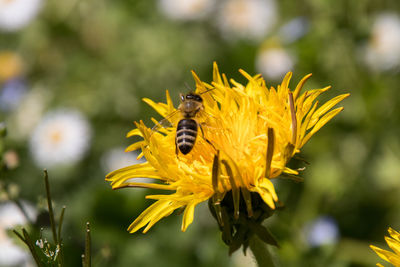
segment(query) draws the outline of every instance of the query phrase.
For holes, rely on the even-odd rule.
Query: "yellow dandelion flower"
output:
[[[174,191],[172,194],[149,195],[145,198],[158,200],[150,206],[128,227],[132,234],[144,226],[144,234],[157,222],[177,209],[184,209],[182,232],[193,222],[195,206],[201,202],[209,200],[213,215],[217,218],[226,242],[236,246],[245,245],[247,239],[242,237],[257,233],[265,242],[274,243],[271,236],[263,229],[259,227],[261,221],[270,216],[278,203],[278,198],[271,180],[282,175],[296,177],[300,171],[288,168],[287,163],[319,129],[340,112],[343,108],[331,109],[350,94],[344,94],[336,97],[319,107],[316,98],[331,87],[316,89],[300,94],[303,85],[310,78],[311,74],[304,77],[293,91],[288,88],[292,73],[288,73],[278,87],[268,89],[261,75],[252,76],[240,69],[241,74],[248,80],[248,85],[243,85],[220,74],[217,66],[214,62],[213,79],[211,85],[202,81],[192,72],[196,85],[195,94],[202,95],[202,107],[195,117],[200,129],[192,151],[185,155],[175,150],[176,126],[182,117],[168,115],[178,113],[167,90],[166,95],[167,103],[156,103],[149,99],[143,100],[169,121],[172,126],[153,131],[142,122],[136,123],[136,128],[128,133],[126,137],[139,136],[143,139],[127,147],[126,152],[141,149],[140,157],[145,156],[146,162],[117,170],[107,175],[106,180],[111,182],[112,188],[141,187]],[[146,183],[134,182],[135,177],[147,177],[160,181]],[[252,229],[242,228],[238,225],[251,225]]]
[[[394,252],[394,253],[390,251],[384,250],[375,246],[371,245],[370,246],[378,255],[381,258],[397,267],[400,267],[400,233],[389,227],[388,231],[391,237],[385,236],[385,239],[388,245]],[[383,267],[384,266],[378,263],[377,262],[377,266],[379,266]]]

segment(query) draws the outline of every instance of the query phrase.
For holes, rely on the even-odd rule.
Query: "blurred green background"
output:
[[[239,67],[251,74],[263,73],[268,86],[277,86],[288,70],[294,72],[291,88],[306,74],[313,73],[305,88],[312,89],[333,86],[322,100],[347,92],[352,95],[342,103],[346,109],[325,127],[303,148],[302,156],[311,163],[303,173],[304,183],[282,180],[275,181],[277,194],[287,207],[273,216],[267,224],[282,247],[274,250],[282,266],[372,266],[380,260],[367,245],[372,244],[385,248],[384,239],[388,226],[400,231],[400,2],[396,0],[372,1],[280,0],[215,1],[207,0],[175,1],[94,0],[44,1],[0,0],[0,118],[7,127],[7,135],[1,142],[3,169],[0,183],[0,224],[10,237],[0,235],[1,243],[10,238],[26,250],[6,229],[15,226],[3,222],[15,215],[7,213],[1,208],[17,199],[29,204],[34,213],[41,214],[45,208],[42,169],[48,168],[55,209],[58,215],[63,205],[67,205],[63,233],[67,266],[79,266],[84,246],[85,222],[91,221],[94,266],[250,266],[254,263],[239,251],[229,258],[227,248],[220,239],[217,225],[204,204],[196,209],[194,222],[185,233],[180,232],[181,215],[173,215],[162,220],[146,234],[129,234],[125,228],[152,202],[143,199],[150,192],[144,189],[131,189],[115,191],[104,180],[105,174],[113,169],[136,163],[135,154],[124,155],[121,150],[133,142],[124,136],[133,126],[132,121],[144,120],[150,126],[150,116],[161,118],[140,100],[144,97],[165,102],[165,89],[169,89],[174,99],[194,85],[190,70],[194,70],[205,81],[211,81],[212,61],[217,61],[222,72],[242,83],[246,81],[238,72]],[[27,14],[22,26],[7,18],[7,4],[21,2],[26,5],[13,18]],[[26,266],[26,260],[0,261],[0,266]],[[38,229],[48,222],[34,219],[30,229]],[[39,9],[29,14],[30,5],[41,5]],[[65,141],[61,150],[51,147]],[[57,119],[62,125],[51,126]],[[70,132],[69,138],[59,135]]]

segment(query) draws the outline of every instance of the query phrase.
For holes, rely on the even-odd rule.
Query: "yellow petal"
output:
[[[163,218],[169,216],[175,210],[183,206],[181,205],[183,204],[175,203],[170,203],[168,206],[163,209],[158,211],[154,216],[152,216],[150,221],[143,231],[143,233],[145,233],[156,223]]]
[[[266,190],[270,193],[272,198],[274,201],[278,201],[278,198],[273,184],[268,178],[264,178],[260,184],[258,186]]]
[[[106,175],[106,179],[107,181],[111,181],[111,185],[115,188],[120,186],[122,184],[127,180],[131,178],[142,177],[146,177],[158,179],[162,179],[159,175],[157,170],[156,170],[148,162],[134,165],[119,169],[110,173]]]
[[[327,87],[321,89],[317,89],[306,91],[307,95],[303,102],[301,106],[299,105],[298,104],[298,109],[300,109],[303,113],[307,113],[310,108],[311,107],[313,102],[315,101],[318,96],[327,91],[331,88],[331,86],[327,86]]]
[[[394,230],[393,228],[389,227],[388,231],[391,237],[396,240],[396,241],[400,243],[400,233]]]
[[[399,255],[400,258],[400,242],[394,239],[389,237],[385,237],[385,239],[388,245],[395,253]]]
[[[371,248],[377,253],[379,257],[386,261],[391,263],[396,266],[400,266],[400,257],[392,252],[384,250],[375,246],[371,245],[370,244],[370,248]]]
[[[143,232],[143,233],[147,232],[150,228],[152,226],[158,221],[164,217],[170,214],[176,209],[181,206],[170,201],[166,201],[162,200],[163,201],[158,201],[154,203],[138,216],[134,222],[128,227],[128,232],[133,233],[141,228],[147,225]]]
[[[127,133],[126,137],[139,136],[143,136],[140,130],[141,129],[136,128],[132,130]]]
[[[307,130],[311,128],[314,125],[310,126],[310,123],[312,116],[314,113],[318,105],[318,101],[316,101],[313,106],[309,112],[301,125],[300,133],[299,136],[300,138],[304,137],[305,134]]]
[[[213,62],[213,80],[215,83],[222,84],[222,80],[219,72],[218,66],[216,62]]]
[[[195,202],[191,202],[186,206],[183,217],[182,225],[181,229],[184,233],[185,232],[188,226],[193,222],[194,216],[194,209],[196,205],[196,203]]]
[[[171,185],[160,184],[148,183],[143,183],[127,182],[129,183],[124,183],[117,186],[113,186],[113,189],[117,189],[131,187],[144,188],[160,190],[176,190],[176,187],[175,187]],[[143,177],[138,177],[141,178]],[[148,178],[147,176],[146,178]]]
[[[325,114],[327,112],[333,107],[344,99],[348,97],[351,94],[342,94],[330,100],[319,108],[319,109],[316,110],[311,120],[311,124],[313,124],[313,121],[318,120],[318,118]]]
[[[305,83],[312,75],[313,74],[309,74],[307,75],[301,79],[301,80],[298,84],[293,92],[293,97],[295,101],[299,95],[301,90],[303,87]]]
[[[174,108],[173,102],[171,98],[170,94],[168,90],[166,90],[166,97],[168,109],[169,113],[170,112],[175,109]]]
[[[282,89],[289,88],[289,83],[291,79],[292,75],[292,72],[288,72],[285,76],[281,84],[281,87]]]
[[[157,201],[151,205],[136,218],[128,228],[129,233],[133,233],[135,232],[147,224],[155,214],[162,210],[169,205],[170,205],[170,202],[166,201]]]
[[[314,134],[328,122],[335,116],[344,109],[341,107],[331,111],[321,118],[318,122],[308,134],[303,139],[300,147],[304,146],[307,142],[312,136]]]
[[[140,141],[138,142],[137,142],[129,146],[125,149],[125,152],[131,152],[136,150],[142,147],[142,146],[146,145],[146,141]]]
[[[147,98],[143,98],[143,102],[144,102],[154,109],[154,110],[162,116],[165,117],[170,113],[167,105],[162,103],[156,103],[152,100]]]
[[[255,187],[254,190],[259,193],[264,202],[272,209],[275,209],[275,204],[272,195],[268,192],[270,191],[264,190],[266,189],[259,187]]]
[[[176,193],[175,194],[167,195],[148,195],[147,194],[146,199],[163,200],[172,200],[178,202],[189,202],[193,201],[194,197],[195,198],[197,197],[194,195],[183,195]]]

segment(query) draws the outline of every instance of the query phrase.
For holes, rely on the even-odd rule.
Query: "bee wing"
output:
[[[215,116],[214,116],[210,113],[204,110],[202,110],[200,114],[202,114],[199,116],[202,116],[203,120],[202,124],[207,124],[211,121],[215,121],[214,122],[217,120]]]
[[[173,124],[170,122],[171,118],[172,118],[180,113],[180,110],[177,109],[168,115],[162,120],[155,124],[155,125],[152,129],[153,133],[155,131],[157,131],[162,128],[168,128],[173,127]]]
[[[203,121],[200,123],[199,124],[203,129],[206,128],[210,131],[216,132],[217,131],[222,131],[223,129],[220,124],[219,125],[215,116],[214,116],[210,113],[204,110],[202,110],[201,115],[203,117]],[[210,124],[214,125],[216,126],[211,126]]]

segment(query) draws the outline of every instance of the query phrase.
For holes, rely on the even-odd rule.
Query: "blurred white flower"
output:
[[[42,0],[0,0],[0,30],[9,31],[15,31],[20,29],[25,26],[36,16],[42,5]]]
[[[279,30],[279,35],[280,41],[281,39],[283,43],[288,44],[293,42],[299,39],[305,35],[308,32],[309,28],[309,21],[304,17],[298,17],[289,21],[282,26]]]
[[[256,70],[261,73],[267,79],[280,80],[284,77],[287,72],[292,71],[295,63],[294,57],[287,52],[287,51],[280,47],[274,47],[270,48],[266,48],[261,50],[256,57],[255,64],[256,62]]]
[[[324,245],[330,245],[334,244],[338,241],[339,235],[339,230],[335,220],[333,218],[326,216],[321,216],[316,219],[305,226],[304,230],[308,244],[312,247],[316,247]]]
[[[7,202],[0,205],[0,229],[10,229],[18,225],[23,225],[27,223],[28,222],[26,217],[25,216],[16,204],[10,201]],[[25,202],[22,202],[22,205],[30,220],[32,221],[36,218],[37,214],[37,212],[33,206]]]
[[[8,237],[5,231],[0,229],[0,266],[14,267],[24,267],[33,266],[31,256],[28,251],[14,244],[12,240]]]
[[[24,249],[14,244],[12,240],[7,235],[6,230],[14,227],[18,225],[23,225],[27,223],[27,219],[18,207],[12,202],[7,202],[0,205],[0,266],[21,266],[33,266],[30,254],[29,254],[27,249]],[[28,216],[32,220],[36,217],[37,213],[35,209],[30,205],[24,202],[22,204]]]
[[[245,267],[243,266],[250,267],[257,267],[258,265],[255,260],[252,252],[249,248],[246,253],[246,255],[239,250],[232,255],[231,259],[233,263],[232,266],[235,267]]]
[[[74,110],[58,110],[46,114],[36,127],[33,132],[30,139],[30,149],[36,163],[39,167],[46,168],[73,164],[82,159],[89,147],[91,134],[91,130],[88,122],[82,114]]]
[[[181,20],[195,20],[203,18],[212,10],[215,4],[215,0],[159,0],[159,6],[162,12],[168,17],[172,19]]]
[[[385,13],[378,15],[373,25],[370,39],[366,47],[365,56],[366,62],[371,69],[374,70],[386,71],[400,66],[400,18],[398,14],[390,13]]]
[[[277,8],[274,0],[228,0],[224,2],[219,10],[217,20],[218,25],[224,37],[229,39],[234,38],[243,38],[253,40],[259,40],[265,37],[275,24],[277,20]]]

